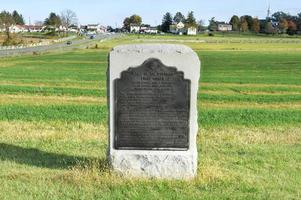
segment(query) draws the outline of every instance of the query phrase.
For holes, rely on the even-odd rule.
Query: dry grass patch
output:
[[[5,105],[11,104],[34,105],[58,105],[79,104],[85,104],[83,105],[92,104],[106,104],[107,99],[103,97],[94,97],[80,96],[76,97],[64,96],[51,96],[31,95],[25,95],[21,94],[17,95],[9,95],[4,94],[0,95],[0,104]]]
[[[264,88],[277,87],[294,88],[301,88],[301,85],[291,85],[285,84],[261,84],[255,83],[249,84],[243,83],[245,84],[231,83],[213,83],[203,82],[199,84],[201,85],[199,86],[214,86],[219,87],[217,86],[225,87],[223,86],[232,87],[243,87],[260,88]]]
[[[95,81],[89,81],[71,82],[72,81],[66,82],[66,80],[64,80],[64,82],[51,81],[47,81],[43,80],[39,81],[36,79],[37,82],[33,82],[27,83],[20,81],[1,81],[0,79],[0,85],[5,86],[12,86],[10,85],[16,86],[20,86],[39,87],[47,87],[66,88],[85,89],[96,89],[98,90],[103,89],[107,89],[104,87],[100,87],[100,86],[99,82]]]
[[[228,103],[222,102],[213,102],[205,101],[202,101],[198,102],[198,107],[201,108],[207,108],[205,109],[212,108],[219,108],[223,109],[225,108],[238,109],[243,108],[248,109],[252,108],[265,109],[301,109],[301,102],[299,103],[300,102],[289,103],[291,102],[285,103],[259,103],[261,104],[254,102],[226,102]]]
[[[227,127],[221,128],[201,129],[200,134],[201,138],[200,139],[204,141],[207,140],[213,141],[217,144],[226,143],[224,142],[228,141],[235,144],[245,145],[252,144],[261,144],[284,145],[297,145],[301,144],[301,127],[275,127],[255,128],[257,127],[252,128],[238,127],[233,128]]]
[[[107,141],[107,127],[103,124],[93,124],[76,122],[72,123],[54,122],[33,122],[11,121],[0,121],[0,137],[2,138],[2,142],[5,141],[10,143],[27,140],[78,140],[83,142],[92,140],[103,141]]]
[[[286,94],[295,95],[300,95],[301,93],[301,92],[282,91],[276,91],[278,92],[272,91],[268,92],[258,91],[235,91],[228,89],[230,90],[201,90],[201,93],[204,94],[211,94],[228,95],[242,94],[249,95],[267,95],[271,96],[276,95],[288,95]]]

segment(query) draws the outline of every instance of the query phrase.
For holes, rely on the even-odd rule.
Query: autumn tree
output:
[[[169,32],[170,26],[171,24],[172,26],[172,21],[173,21],[171,13],[167,12],[163,17],[161,26],[161,30],[164,32]]]
[[[252,30],[253,28],[252,29],[253,21],[253,17],[249,15],[244,15],[243,17],[247,22],[248,26],[248,30]]]
[[[24,25],[25,24],[23,16],[20,14],[15,10],[14,10],[12,14],[12,16],[14,20],[17,25]]]
[[[252,27],[252,31],[256,33],[259,33],[260,29],[260,22],[258,18],[253,18],[252,24],[253,22]]]
[[[248,26],[249,28],[248,23],[245,17],[242,16],[240,20],[240,31],[245,32],[249,31],[248,30]]]
[[[276,30],[271,21],[266,21],[265,26],[265,33],[270,34],[275,34],[276,32]]]
[[[286,33],[288,28],[288,21],[284,18],[280,18],[278,27],[281,34],[282,33]]]
[[[126,17],[123,22],[123,28],[127,30],[128,31],[130,31],[130,25],[133,24],[141,25],[142,21],[142,18],[138,15],[135,14],[129,17]]]
[[[5,45],[9,45],[11,41],[12,38],[10,32],[10,27],[14,24],[15,24],[14,18],[13,17],[10,13],[6,11],[2,11],[0,14],[0,28],[3,29],[4,29],[6,36],[7,36],[5,41],[4,43]]]
[[[293,35],[296,34],[297,30],[297,26],[295,22],[293,20],[289,20],[288,23],[288,27],[287,32],[289,35]]]
[[[236,15],[232,16],[232,17],[229,23],[232,25],[232,30],[235,31],[239,31],[240,20],[238,16]]]
[[[179,23],[180,22],[185,23],[185,19],[186,20],[184,15],[180,12],[177,12],[174,17],[173,20],[175,23]]]
[[[141,25],[142,21],[142,18],[138,15],[135,14],[131,16],[130,19],[130,23],[137,24],[137,25]]]

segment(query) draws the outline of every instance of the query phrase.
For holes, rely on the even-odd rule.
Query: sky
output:
[[[42,21],[48,16],[50,12],[55,12],[59,14],[63,9],[71,9],[76,13],[80,24],[95,23],[99,23],[103,25],[110,25],[114,27],[120,27],[125,17],[135,14],[141,15],[144,24],[158,25],[161,23],[163,15],[167,12],[174,14],[179,11],[186,15],[189,11],[193,11],[197,20],[203,20],[206,24],[210,18],[214,17],[219,21],[224,21],[228,22],[233,14],[239,15],[239,16],[247,14],[255,17],[264,18],[266,17],[269,4],[270,4],[272,14],[273,13],[280,10],[294,15],[301,12],[301,0],[222,0],[0,0],[0,10],[4,10],[11,11],[16,10],[24,16],[26,23],[28,23],[30,18],[31,23],[38,21]]]

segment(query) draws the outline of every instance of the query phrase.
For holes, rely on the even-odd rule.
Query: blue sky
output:
[[[104,25],[121,26],[124,18],[132,14],[137,14],[141,16],[144,23],[155,25],[160,24],[164,13],[168,11],[174,14],[175,12],[179,11],[186,15],[188,11],[194,11],[195,16],[198,20],[203,19],[206,23],[212,17],[216,17],[217,20],[222,21],[228,21],[233,14],[242,15],[247,14],[261,18],[266,16],[268,6],[270,1],[272,13],[280,10],[294,14],[301,13],[301,0],[252,0],[248,1],[242,0],[162,0],[0,0],[0,10],[9,10],[7,11],[18,10],[25,18],[26,22],[28,22],[30,17],[31,21],[32,22],[44,20],[51,11],[58,13],[67,8],[77,12],[80,24],[91,23],[100,23]]]

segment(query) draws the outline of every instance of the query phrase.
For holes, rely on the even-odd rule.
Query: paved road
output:
[[[42,46],[30,47],[20,49],[0,50],[0,57],[5,57],[18,55],[29,54],[33,54],[34,52],[39,53],[52,51],[56,51],[71,50],[77,48],[86,48],[87,46],[99,41],[106,39],[110,39],[114,38],[119,37],[122,35],[120,34],[99,34],[93,39],[89,39],[89,37],[87,37],[83,39],[76,40],[72,40],[72,44],[68,45],[67,46],[67,42],[57,43],[49,45]]]

